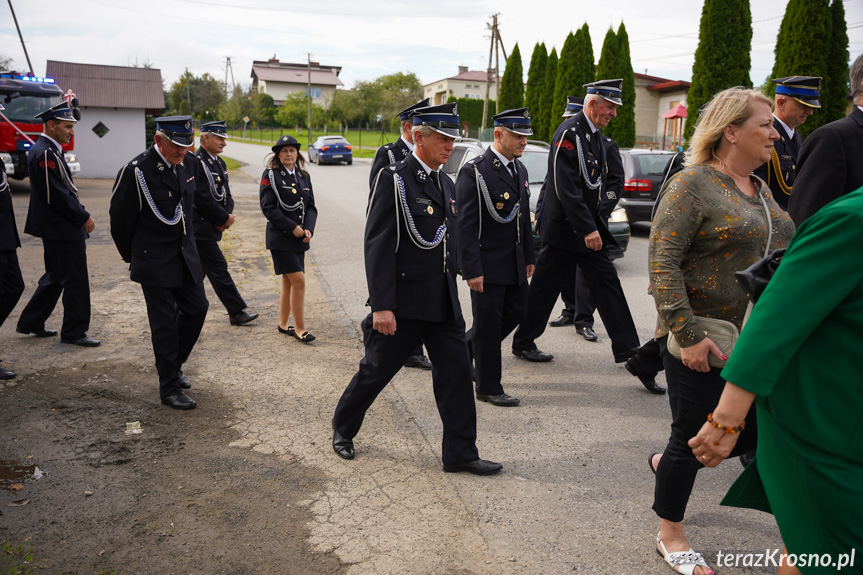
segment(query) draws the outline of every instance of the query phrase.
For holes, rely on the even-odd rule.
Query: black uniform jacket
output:
[[[21,246],[14,213],[11,192],[7,179],[4,162],[0,158],[0,251],[12,251]]]
[[[214,226],[221,226],[227,221],[234,208],[234,201],[230,192],[227,170],[224,162],[218,155],[214,160],[206,150],[199,148],[192,156],[200,161],[200,177],[195,180],[197,184],[194,213],[192,218],[195,235],[197,240],[221,240],[222,232],[216,230]],[[204,170],[210,171],[212,183]],[[222,196],[221,200],[216,196]]]
[[[264,171],[260,184],[260,203],[262,211],[268,222],[266,229],[266,248],[272,250],[299,252],[307,251],[311,245],[292,235],[293,231],[298,225],[305,230],[314,231],[318,213],[315,204],[311,181],[308,173],[301,174],[299,167],[295,167],[296,181],[292,180],[290,174],[283,167]]]
[[[595,231],[599,232],[604,245],[617,244],[607,227],[607,218],[619,198],[620,190],[610,190],[609,185],[609,168],[606,149],[613,141],[602,135],[599,129],[595,135],[591,135],[583,111],[576,115],[568,119],[559,126],[552,140],[549,164],[539,218],[541,222],[540,235],[544,242],[569,251],[588,252],[584,237]],[[601,175],[603,181],[601,186],[592,190],[586,186],[582,177],[582,168],[578,152],[577,140],[580,143],[589,177],[593,182]],[[599,138],[597,154],[591,151],[595,138]]]
[[[459,207],[458,228],[459,262],[464,280],[484,276],[484,283],[503,285],[517,285],[527,282],[526,265],[534,264],[534,248],[529,215],[529,191],[527,170],[519,160],[514,160],[518,176],[518,183],[514,181],[507,168],[489,147],[484,154],[469,161],[460,171],[456,181],[456,203]],[[492,214],[505,221],[518,205],[519,209],[518,215],[508,223],[499,222]]]
[[[822,126],[808,136],[801,149],[797,165],[797,176],[789,204],[789,212],[795,224],[799,225],[826,204],[863,186],[863,122],[863,112],[856,105],[849,116]]]
[[[68,167],[63,156],[51,141],[41,134],[28,152],[28,166],[31,190],[29,207],[24,230],[27,234],[51,240],[80,240],[88,237],[83,228],[90,216],[81,204]]]
[[[196,283],[204,277],[202,271],[189,215],[192,214],[195,191],[195,168],[187,159],[176,168],[177,176],[171,171],[171,165],[164,161],[153,146],[122,167],[117,177],[111,199],[109,211],[112,237],[123,260],[131,263],[130,279],[144,285],[167,288],[183,287],[184,265]],[[178,205],[182,206],[183,217],[174,226],[164,222],[154,214],[154,207],[165,220],[173,220]],[[151,207],[137,173],[142,177],[153,203]]]
[[[457,291],[456,276],[458,268],[456,234],[458,208],[455,199],[455,187],[451,179],[438,171],[442,192],[438,190],[415,156],[411,154],[405,160],[387,167],[381,174],[370,203],[365,230],[364,250],[366,273],[372,311],[392,310],[397,317],[438,322],[462,317]],[[436,247],[429,249],[418,248],[416,234],[426,242],[433,242],[437,233],[443,238]]]
[[[770,188],[773,196],[783,209],[787,209],[791,188],[795,182],[798,155],[802,144],[802,139],[799,133],[795,130],[793,138],[789,138],[786,130],[779,120],[775,118],[773,124],[781,138],[774,143],[770,161],[755,170],[754,174],[766,182]],[[778,172],[775,165],[779,166]]]
[[[401,136],[395,142],[387,144],[378,148],[373,160],[370,172],[370,182],[369,180],[370,194],[373,190],[375,181],[380,171],[380,170],[394,163],[404,160],[411,152]]]

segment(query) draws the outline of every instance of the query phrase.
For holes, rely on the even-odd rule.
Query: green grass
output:
[[[241,164],[229,157],[222,155],[222,158],[226,165],[226,169],[229,171],[241,167]]]
[[[270,146],[283,135],[292,135],[305,147],[310,139],[304,130],[302,134],[292,128],[268,128],[258,129],[246,128],[246,139],[242,138],[243,130],[229,130],[229,135],[239,141],[251,143],[259,143]],[[364,130],[360,133],[356,128],[341,134],[330,132],[329,135],[343,135],[355,149],[359,147],[374,150],[382,144],[393,142],[398,139],[399,133],[385,132],[381,141],[381,132]],[[311,140],[314,141],[317,137],[325,135],[322,130],[313,130]]]
[[[360,149],[354,148],[352,151],[354,157],[359,158],[367,158],[372,159],[377,151],[373,149]]]

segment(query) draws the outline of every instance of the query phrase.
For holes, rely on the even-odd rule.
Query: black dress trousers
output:
[[[61,333],[61,338],[76,340],[85,336],[90,324],[90,291],[85,240],[53,240],[43,238],[45,274],[39,279],[37,288],[19,318],[18,327],[23,330],[32,332],[44,329],[46,321],[53,311],[61,295],[64,311]]]
[[[198,253],[204,274],[209,280],[217,296],[226,309],[229,315],[237,314],[246,308],[247,304],[238,291],[229,271],[227,262],[217,240],[196,238]]]
[[[442,459],[444,465],[467,463],[479,459],[476,443],[476,411],[470,380],[469,356],[464,337],[465,324],[463,318],[437,322],[396,318],[397,329],[395,335],[387,336],[373,329],[369,335],[364,356],[357,371],[339,401],[333,419],[334,429],[345,438],[353,439],[359,431],[367,411],[379,394],[404,364],[417,345],[424,343],[432,363],[433,391],[443,426]]]
[[[1,327],[20,299],[25,287],[17,256],[17,252],[14,250],[0,250],[0,325]]]

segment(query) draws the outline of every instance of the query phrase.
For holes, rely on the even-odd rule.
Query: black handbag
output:
[[[753,303],[757,302],[781,262],[786,250],[783,248],[775,251],[743,270],[735,272],[735,276],[736,280],[742,289]]]

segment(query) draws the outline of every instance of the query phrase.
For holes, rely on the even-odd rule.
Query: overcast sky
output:
[[[675,80],[690,80],[702,3],[695,0],[619,0],[587,1],[441,0],[426,2],[379,0],[310,2],[271,0],[150,0],[141,3],[128,0],[12,0],[36,76],[44,74],[47,60],[122,66],[147,63],[161,70],[166,89],[187,68],[195,75],[206,73],[224,81],[226,74],[226,58],[230,55],[235,83],[249,86],[252,61],[276,57],[283,62],[305,62],[310,52],[312,61],[343,67],[340,77],[346,86],[393,72],[414,72],[424,84],[455,75],[460,64],[481,71],[488,63],[490,15],[499,13],[501,36],[508,54],[517,41],[522,54],[525,78],[534,44],[541,41],[560,50],[568,33],[588,22],[597,61],[607,29],[624,22],[629,33],[634,71]],[[774,45],[786,2],[782,0],[751,0],[753,27],[751,80],[759,85],[772,71]],[[6,1],[0,4],[0,55],[13,58],[16,68],[24,71],[28,66]],[[845,0],[851,60],[863,51],[863,0]]]

